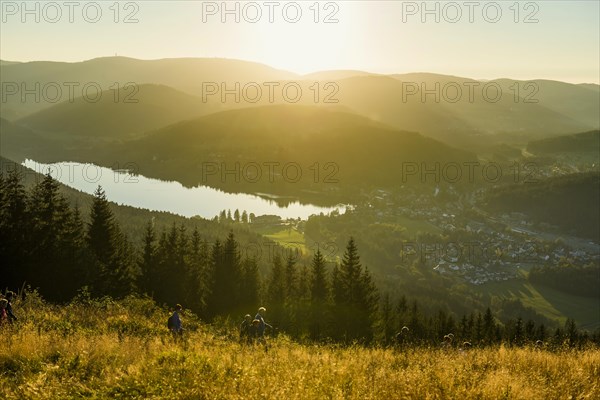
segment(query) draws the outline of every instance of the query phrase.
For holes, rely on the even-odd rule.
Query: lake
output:
[[[337,209],[341,213],[345,212],[347,206],[323,207],[295,202],[283,207],[271,200],[248,194],[231,194],[206,186],[188,188],[177,182],[154,179],[132,174],[127,171],[110,169],[92,164],[86,164],[74,162],[65,162],[45,164],[28,159],[22,165],[42,174],[46,174],[49,168],[53,178],[67,186],[92,195],[99,185],[103,188],[109,200],[118,204],[158,211],[165,211],[188,217],[199,216],[210,219],[216,216],[223,210],[231,210],[232,214],[236,208],[241,212],[245,210],[256,215],[276,215],[282,218],[296,218],[307,219],[310,215],[330,212]]]

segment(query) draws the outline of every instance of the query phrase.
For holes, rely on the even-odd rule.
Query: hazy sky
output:
[[[440,1],[319,1],[289,1],[225,2],[232,14],[223,14],[223,2],[183,1],[120,1],[75,2],[71,9],[64,1],[49,2],[29,1],[26,6],[32,13],[26,13],[21,1],[1,1],[0,59],[16,61],[45,60],[77,61],[104,56],[119,55],[145,59],[180,57],[219,57],[251,60],[300,73],[329,69],[357,69],[383,73],[432,72],[486,79],[505,77],[520,79],[544,78],[576,82],[600,82],[600,1]],[[425,7],[432,12],[425,15]]]

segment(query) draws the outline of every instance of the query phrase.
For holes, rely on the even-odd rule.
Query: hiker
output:
[[[7,324],[8,318],[6,309],[7,307],[8,302],[5,298],[0,298],[0,327],[5,326],[3,325]]]
[[[441,347],[444,349],[448,349],[452,348],[452,343],[454,336],[452,333],[448,333],[450,334],[444,335],[443,342],[441,343]]]
[[[252,319],[250,314],[246,314],[243,321],[240,326],[240,343],[251,344],[256,334],[254,326],[252,324]]]
[[[266,312],[266,307],[260,307],[253,321],[253,324],[256,328],[256,336],[259,342],[263,343],[265,347],[265,352],[267,349],[267,343],[265,337],[265,332],[266,326],[273,330],[273,327],[264,321],[264,315]]]
[[[395,336],[395,344],[399,349],[403,349],[403,348],[407,342],[408,341],[409,329],[407,326],[403,326],[401,330]]]
[[[175,340],[183,337],[183,328],[181,319],[179,314],[182,312],[182,306],[179,304],[177,304],[173,313],[168,320],[168,327],[172,334]]]
[[[12,309],[12,305],[11,301],[16,295],[13,291],[8,291],[6,295],[7,304],[5,310],[9,323],[13,324],[12,323],[17,320],[17,318],[14,314]]]

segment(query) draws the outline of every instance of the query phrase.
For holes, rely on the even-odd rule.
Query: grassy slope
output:
[[[600,385],[597,379],[600,362],[600,353],[597,349],[552,352],[530,348],[507,348],[473,349],[469,351],[430,349],[409,349],[400,352],[394,349],[305,345],[292,342],[281,336],[271,341],[268,353],[257,347],[242,347],[236,341],[234,332],[201,324],[192,316],[184,316],[184,323],[188,329],[186,343],[173,344],[164,326],[168,312],[154,306],[150,300],[130,299],[119,302],[108,301],[70,304],[64,307],[53,307],[43,304],[32,294],[25,303],[16,301],[15,308],[20,317],[20,329],[3,331],[5,345],[0,348],[0,397],[7,399],[65,399],[81,397],[143,399],[148,398],[193,399],[217,398],[240,399],[278,398],[291,399],[330,399],[439,398],[483,399],[514,398],[527,399],[550,398],[599,398]]]
[[[592,331],[600,327],[600,318],[598,315],[598,310],[600,306],[598,299],[571,295],[542,285],[535,285],[523,280],[511,280],[504,282],[491,282],[484,285],[480,286],[480,290],[486,293],[507,298],[515,298],[521,300],[524,305],[531,307],[546,317],[560,321],[561,325],[565,322],[567,316],[574,319],[579,327],[585,329]]]

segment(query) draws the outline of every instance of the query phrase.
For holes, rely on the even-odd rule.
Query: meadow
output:
[[[0,364],[0,399],[72,399],[81,398],[112,399],[588,399],[600,398],[600,352],[598,348],[577,349],[513,348],[501,346],[465,350],[415,347],[397,348],[345,346],[293,342],[284,335],[269,339],[269,348],[238,344],[236,331],[228,321],[216,324],[205,324],[189,313],[184,314],[184,324],[187,330],[185,340],[175,343],[165,328],[168,311],[155,305],[150,299],[133,297],[118,301],[109,299],[91,300],[85,294],[69,304],[60,306],[47,304],[34,294],[13,304],[19,318],[18,325],[1,327]]]

